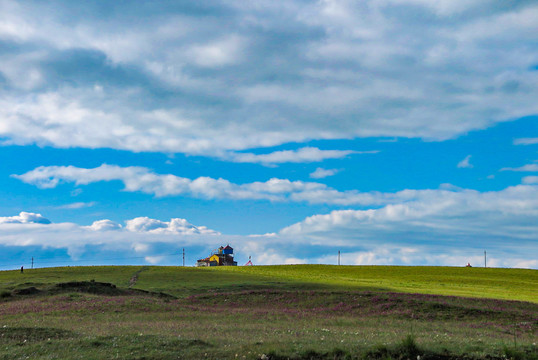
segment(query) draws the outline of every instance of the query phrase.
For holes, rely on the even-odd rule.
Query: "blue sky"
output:
[[[220,245],[231,244],[241,265],[251,256],[255,264],[334,263],[339,250],[344,264],[447,265],[483,264],[484,249],[490,266],[538,268],[538,5],[533,1],[500,2],[487,0],[278,1],[150,2],[20,2],[0,0],[0,270],[29,265],[33,256],[36,266],[111,264],[181,264],[180,252],[185,248],[188,266]]]

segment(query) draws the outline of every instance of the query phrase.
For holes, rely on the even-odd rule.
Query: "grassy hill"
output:
[[[468,268],[294,265],[290,266],[273,266],[206,268],[138,266],[70,267],[0,272],[0,359],[178,359],[416,359],[418,355],[423,359],[538,359],[537,341],[538,317],[538,270]]]
[[[293,265],[274,266],[230,267],[208,268],[142,266],[112,266],[47,268],[27,270],[22,274],[18,271],[0,271],[0,290],[10,290],[18,287],[72,281],[92,280],[112,283],[122,287],[129,287],[132,277],[136,276],[135,288],[152,291],[168,293],[178,297],[182,297],[210,290],[217,291],[234,291],[252,289],[325,289],[386,291],[459,296],[526,301],[538,303],[538,271],[525,269],[438,267],[370,266]]]

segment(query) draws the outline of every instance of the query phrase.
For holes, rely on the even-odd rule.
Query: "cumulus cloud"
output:
[[[146,217],[138,217],[133,219],[127,220],[125,226],[108,219],[94,221],[90,226],[80,226],[79,230],[89,230],[97,232],[123,230],[124,232],[145,233],[157,234],[188,235],[196,234],[207,235],[219,235],[220,233],[205,226],[196,226],[190,223],[186,219],[178,218],[173,218],[168,222]],[[34,224],[47,225],[52,224],[50,220],[44,217],[40,214],[25,212],[21,212],[18,216],[0,217],[0,225],[5,224]],[[64,223],[66,224],[53,224],[56,225],[64,225],[68,224],[74,226],[74,224]]]
[[[108,219],[94,221],[90,226],[84,226],[73,223],[53,223],[39,214],[21,212],[20,216],[0,217],[0,246],[17,247],[25,247],[30,246],[43,249],[36,250],[36,258],[41,251],[46,252],[50,249],[65,249],[72,260],[79,260],[85,257],[95,258],[95,253],[100,252],[105,254],[109,251],[116,252],[120,259],[130,253],[148,255],[146,261],[150,263],[159,262],[164,259],[162,255],[163,249],[168,256],[171,248],[177,249],[179,243],[184,246],[212,246],[219,241],[230,242],[230,238],[204,226],[196,226],[181,218],[172,218],[169,222],[143,217],[136,218],[125,221],[125,226]]]
[[[341,170],[337,169],[328,169],[318,168],[308,176],[312,177],[310,178],[318,179],[327,177],[332,176],[339,172]]]
[[[106,219],[102,219],[104,220],[98,220],[93,222],[91,226],[85,227],[91,230],[98,231],[105,231],[118,230],[123,229],[121,225],[113,221]]]
[[[125,229],[134,232],[145,232],[157,234],[195,234],[218,235],[219,233],[204,226],[195,226],[187,222],[187,220],[179,218],[174,218],[167,222],[162,221],[145,217],[139,217],[126,221]]]
[[[422,265],[465,266],[468,262],[473,266],[478,267],[483,266],[484,259],[482,249],[460,249],[417,247],[400,247],[391,245],[374,247],[367,251],[351,251],[341,253],[341,265],[414,265],[418,264]],[[536,268],[538,265],[538,260],[530,259],[526,259],[522,253],[515,257],[505,258],[499,253],[493,255],[488,258],[488,267]],[[336,255],[332,254],[320,257],[314,261],[321,264],[336,264]]]
[[[186,219],[178,218],[172,218],[169,222],[147,217],[138,217],[125,221],[125,226],[107,219],[95,221],[90,226],[82,227],[82,228],[94,231],[112,231],[121,230],[129,232],[138,233],[188,235],[196,234],[211,235],[219,235],[219,232],[209,229],[205,226],[196,226],[190,223]],[[145,247],[139,247],[136,249],[140,250]]]
[[[202,255],[220,244],[230,243],[245,260],[251,254],[254,264],[317,263],[335,264],[337,251],[342,250],[342,264],[443,265],[462,266],[468,262],[481,264],[483,250],[487,248],[489,266],[537,268],[538,264],[534,256],[538,243],[538,186],[519,185],[499,191],[481,192],[469,190],[452,191],[432,190],[411,201],[401,201],[378,208],[338,210],[329,213],[311,216],[276,233],[252,236],[224,235],[205,227],[192,225],[186,219],[176,218],[165,221],[144,217],[127,220],[124,226],[110,220],[98,220],[88,227],[70,223],[51,223],[39,214],[23,212],[17,216],[0,218],[0,246],[19,247],[31,246],[35,249],[66,249],[72,259],[94,258],[95,253],[117,252],[123,256],[143,255],[147,263],[167,263],[166,255],[178,252],[181,247],[200,248]]]
[[[414,201],[387,205],[378,209],[356,210],[336,210],[329,213],[310,216],[302,221],[282,229],[277,236],[320,246],[331,240],[331,245],[346,254],[342,261],[347,264],[421,264],[463,265],[468,262],[479,263],[483,250],[487,249],[489,254],[495,254],[490,266],[527,267],[536,267],[538,263],[534,257],[527,255],[538,251],[538,186],[519,185],[499,191],[485,192],[468,191],[452,192],[435,191],[423,198]],[[332,255],[316,259],[321,263],[335,263],[335,250]]]
[[[403,190],[395,193],[367,192],[360,192],[355,190],[339,191],[320,183],[273,178],[263,182],[256,182],[241,184],[236,184],[222,178],[216,179],[208,177],[201,177],[194,179],[185,178],[170,174],[157,174],[144,167],[124,167],[104,164],[96,168],[90,169],[71,166],[42,166],[21,175],[11,175],[15,178],[43,189],[53,188],[64,182],[71,182],[77,185],[85,185],[96,182],[117,180],[123,182],[126,191],[147,193],[158,197],[183,195],[207,199],[260,200],[305,202],[313,204],[329,204],[345,206],[354,205],[380,205],[398,202],[403,202],[430,196],[439,192],[447,192],[460,191],[456,189],[432,190]]]
[[[377,136],[443,140],[517,118],[538,113],[538,72],[532,69],[538,61],[533,44],[536,39],[538,6],[532,2],[497,3],[485,0],[455,1],[392,0],[301,2],[264,2],[262,6],[230,1],[169,7],[133,7],[130,2],[119,3],[104,17],[99,4],[64,1],[60,4],[43,2],[27,7],[15,1],[7,0],[0,3],[0,43],[5,44],[0,59],[0,74],[5,84],[0,91],[0,136],[4,144],[35,144],[59,147],[109,148],[139,151],[179,152],[220,157],[224,153],[320,139],[343,139]],[[298,159],[304,154],[290,152],[261,155],[245,153],[222,159],[264,163],[264,156],[275,164],[283,158]],[[534,138],[515,140],[520,144],[536,143]]]
[[[518,239],[518,242],[533,246],[537,245],[538,217],[538,186],[519,185],[495,192],[480,192],[469,190],[453,192],[439,190],[430,192],[427,196],[409,202],[390,204],[378,209],[358,210],[336,210],[327,214],[311,216],[300,222],[282,229],[281,234],[292,237],[303,236],[314,239],[339,239],[344,242],[349,238],[361,243],[373,244],[378,243],[396,243],[405,238],[416,244],[432,242],[445,243],[455,247],[468,245],[491,246],[504,242],[508,239]]]
[[[20,214],[16,216],[6,217],[0,217],[0,224],[50,224],[51,222],[40,214],[27,212],[20,212]]]
[[[457,164],[457,167],[460,168],[473,168],[473,165],[470,163],[471,155],[467,155],[464,159]]]
[[[193,180],[169,174],[164,175],[156,174],[144,167],[122,167],[104,164],[99,167],[91,169],[79,168],[71,166],[62,166],[40,167],[21,175],[14,175],[15,178],[43,189],[54,188],[61,182],[73,182],[77,185],[85,185],[96,182],[118,180],[124,183],[126,191],[138,191],[159,196],[171,196],[184,194],[196,197],[215,199],[223,198],[240,199],[254,199],[283,200],[285,195],[294,192],[324,189],[326,185],[314,183],[308,183],[278,179],[271,179],[265,182],[256,182],[242,185],[234,184],[224,179],[215,179],[207,177],[200,177]]]

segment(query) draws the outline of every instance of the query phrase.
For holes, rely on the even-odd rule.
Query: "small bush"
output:
[[[293,355],[282,355],[275,353],[277,352],[272,351],[267,354],[263,354],[260,358],[262,360],[346,360],[351,359],[351,355],[340,349],[335,349],[330,352],[318,352],[313,350],[309,350]]]
[[[366,352],[364,357],[367,359],[387,359],[391,358],[390,354],[391,352],[387,346],[383,345],[376,345],[370,350]]]
[[[510,360],[534,360],[538,359],[538,352],[535,346],[528,348],[518,348],[505,346],[503,349],[504,357]]]
[[[365,359],[416,359],[422,352],[415,340],[415,336],[409,335],[400,342],[400,343],[395,346],[378,345],[373,348],[365,353],[364,356]]]
[[[6,298],[11,296],[11,292],[7,291],[3,291],[1,292],[0,293],[0,298]]]
[[[420,349],[416,343],[415,338],[413,335],[407,335],[407,336],[402,342],[399,347],[400,352],[401,350],[401,355],[403,355],[407,357],[415,357],[420,354]]]

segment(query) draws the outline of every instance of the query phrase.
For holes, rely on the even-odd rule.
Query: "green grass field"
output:
[[[292,265],[274,266],[199,268],[136,266],[101,267],[70,267],[0,272],[0,359],[185,359],[271,358],[276,359],[412,358],[453,359],[465,356],[470,359],[537,359],[538,299],[538,270],[476,268]]]

